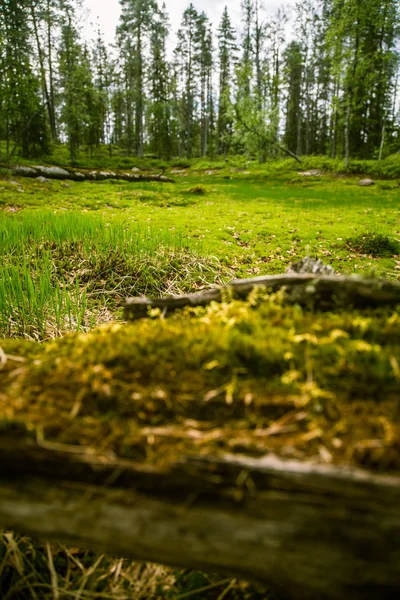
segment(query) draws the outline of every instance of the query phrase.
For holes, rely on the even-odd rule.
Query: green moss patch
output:
[[[352,250],[361,254],[366,254],[375,257],[391,257],[400,253],[400,243],[396,240],[392,239],[386,235],[370,231],[348,239],[346,241],[347,247]]]
[[[271,452],[284,456],[340,464],[353,463],[387,471],[400,469],[400,429],[398,423],[400,380],[400,316],[398,311],[341,312],[336,314],[303,312],[299,307],[282,306],[278,298],[256,295],[247,301],[212,305],[207,309],[188,309],[168,319],[155,318],[128,325],[115,325],[99,328],[88,334],[75,334],[40,346],[19,341],[2,341],[3,353],[15,356],[7,360],[0,373],[2,420],[8,423],[23,422],[28,431],[39,433],[47,440],[111,450],[120,456],[155,465],[170,463],[187,454],[237,452],[258,456]]]

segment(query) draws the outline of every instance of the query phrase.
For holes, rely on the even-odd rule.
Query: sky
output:
[[[120,11],[119,0],[84,0],[84,3],[89,10],[93,23],[99,22],[100,28],[104,35],[106,42],[111,43],[114,41],[115,29],[119,20]],[[219,23],[224,8],[226,5],[234,25],[238,25],[240,17],[240,0],[192,0],[193,4],[198,11],[204,11],[214,24],[214,32]],[[171,31],[176,32],[180,24],[183,12],[190,4],[190,0],[164,0],[169,14],[171,25]],[[282,4],[287,4],[287,0],[266,0],[265,4],[267,5],[269,14],[273,15]],[[162,0],[159,0],[159,4],[162,5]]]

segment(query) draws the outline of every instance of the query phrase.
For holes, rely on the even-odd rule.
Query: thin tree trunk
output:
[[[136,75],[136,83],[135,106],[135,152],[138,157],[143,157],[143,72],[142,39],[142,34],[140,24],[138,24],[137,40]]]
[[[54,134],[53,141],[56,142],[58,138],[57,133],[55,107],[54,79],[54,77],[52,54],[51,23],[51,17],[50,0],[47,0],[47,50],[48,62],[49,84],[50,110],[51,115],[50,120],[52,135]]]
[[[347,170],[349,165],[350,153],[350,128],[351,110],[351,106],[352,96],[349,92],[348,102],[346,111],[345,132],[345,169]]]
[[[384,120],[382,128],[381,139],[379,151],[379,155],[378,160],[381,161],[382,157],[385,139],[385,120]]]

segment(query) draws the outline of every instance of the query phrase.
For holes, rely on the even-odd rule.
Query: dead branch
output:
[[[237,105],[235,108],[236,116],[238,121],[244,128],[247,131],[254,134],[261,139],[263,143],[276,146],[279,150],[290,156],[296,160],[297,162],[302,163],[301,159],[294,153],[290,150],[264,134],[259,132],[254,126],[249,126],[245,121],[240,114]]]
[[[264,276],[240,280],[234,280],[222,288],[216,288],[172,298],[161,298],[151,299],[143,297],[136,297],[127,299],[125,307],[125,319],[132,320],[146,316],[149,308],[159,308],[166,313],[187,306],[205,306],[214,301],[221,302],[224,296],[230,295],[234,298],[245,298],[255,287],[261,287],[275,292],[284,288],[286,301],[323,309],[352,306],[361,308],[388,305],[394,306],[400,302],[400,284],[394,281],[375,279],[364,279],[357,277],[331,276],[321,276],[313,274],[283,274],[285,275]]]

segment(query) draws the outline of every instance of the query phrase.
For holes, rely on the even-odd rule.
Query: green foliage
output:
[[[358,236],[346,239],[346,244],[348,248],[362,254],[370,255],[376,257],[383,257],[387,256],[389,257],[400,254],[400,245],[399,241],[391,239],[386,235],[371,231],[369,231],[364,234],[359,234]]]

